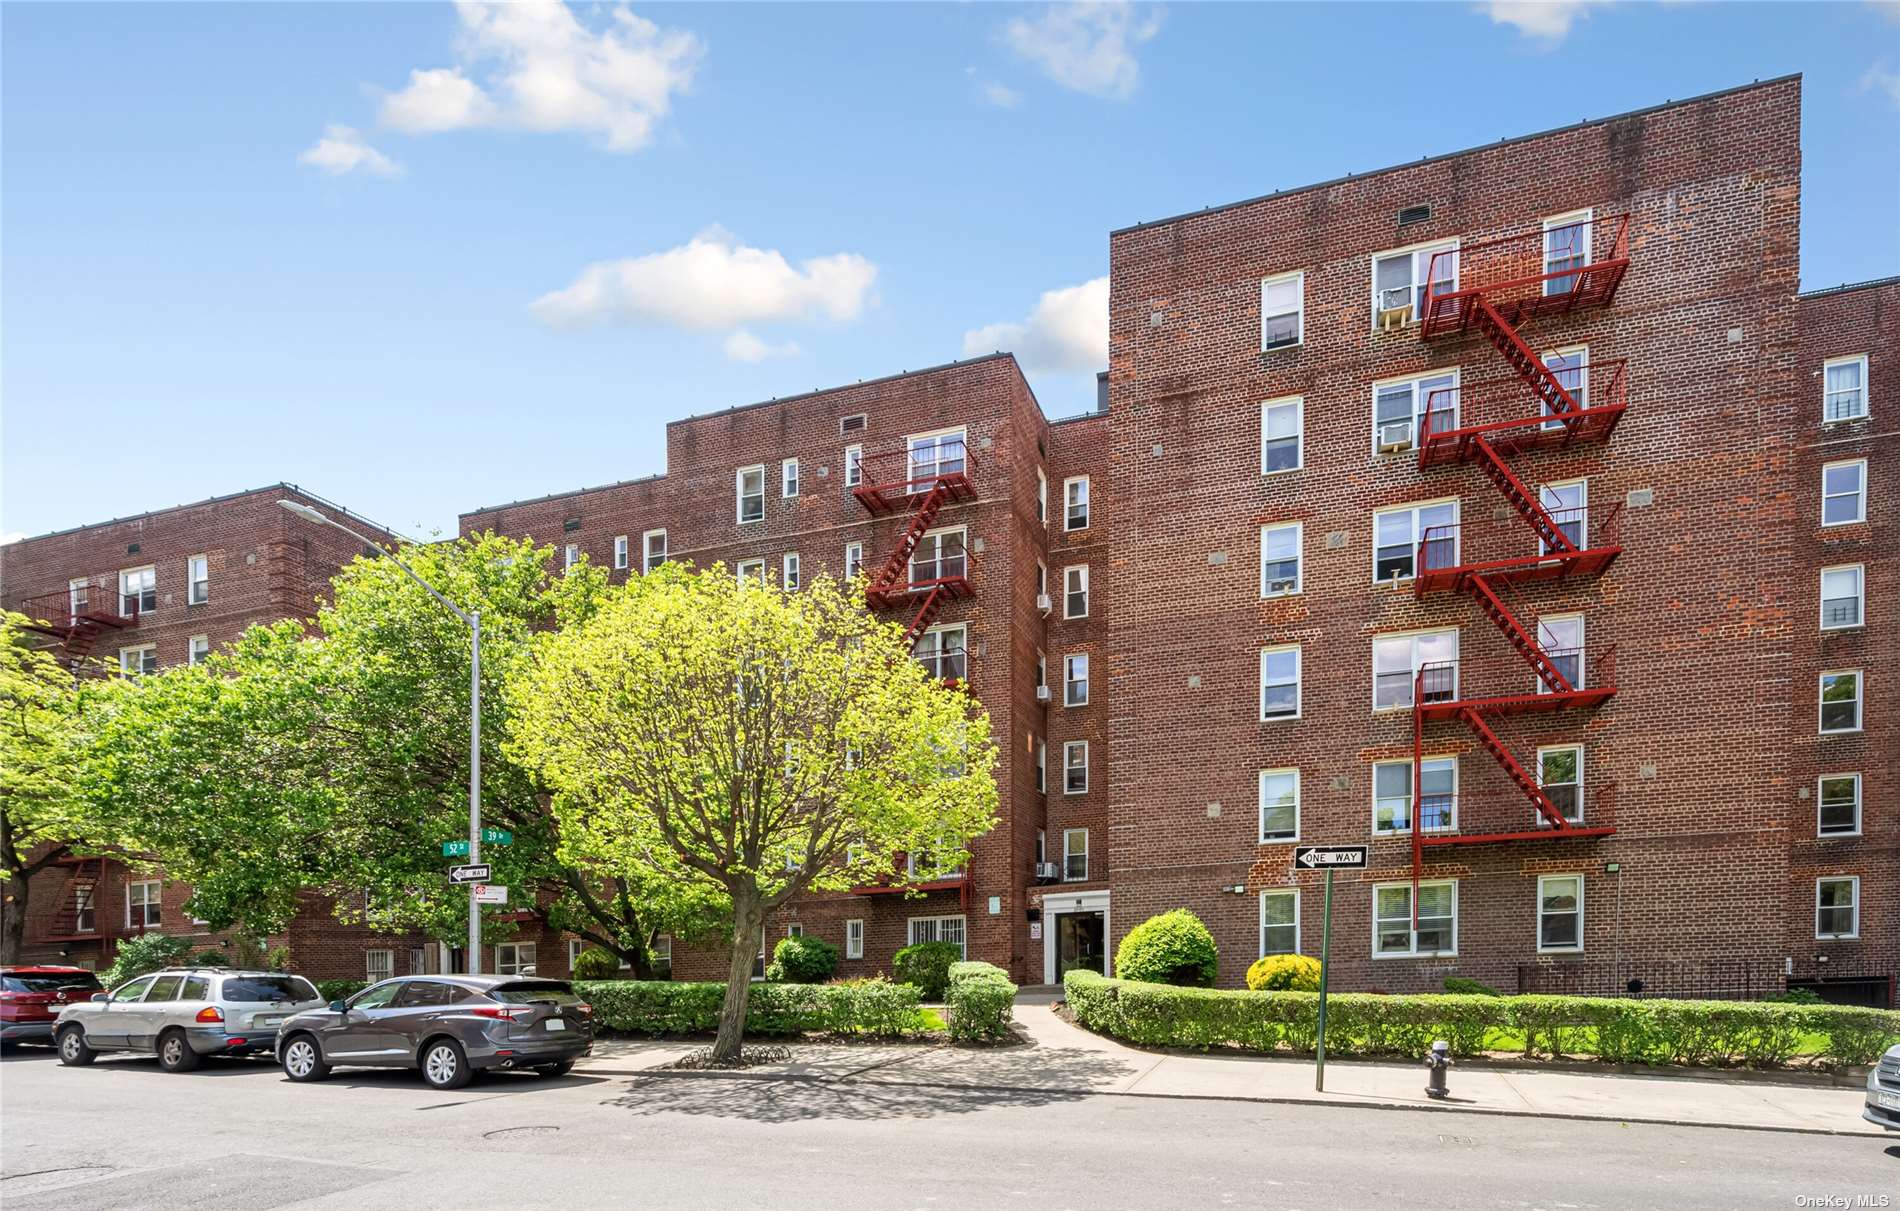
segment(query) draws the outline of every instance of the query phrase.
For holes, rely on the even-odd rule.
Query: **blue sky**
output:
[[[443,5],[5,5],[0,300],[4,308],[2,533],[36,533],[288,479],[414,534],[451,529],[460,509],[661,471],[667,419],[942,362],[1000,346],[1018,351],[1049,415],[1085,409],[1105,350],[1107,231],[1127,224],[1791,72],[1805,72],[1803,262],[1809,288],[1900,272],[1900,4],[1619,3],[1194,6],[811,5],[459,8]],[[1422,73],[1445,81],[1447,103],[1406,104]]]

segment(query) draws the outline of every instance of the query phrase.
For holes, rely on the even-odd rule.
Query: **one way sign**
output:
[[[1365,868],[1368,863],[1369,846],[1362,845],[1334,845],[1330,846],[1310,845],[1297,846],[1294,853],[1294,862],[1297,867],[1311,869]]]
[[[490,865],[486,864],[458,865],[449,869],[449,878],[452,883],[483,883],[490,879],[492,872]]]

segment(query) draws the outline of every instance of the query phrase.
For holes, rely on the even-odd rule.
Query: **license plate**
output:
[[[1900,1093],[1876,1092],[1876,1104],[1885,1109],[1900,1111]]]
[[[564,1019],[556,1017],[547,1019],[547,1028],[551,1031],[557,1031],[566,1029]]]
[[[279,1024],[284,1019],[283,1015],[261,1015],[253,1017],[253,1026],[270,1026]]]

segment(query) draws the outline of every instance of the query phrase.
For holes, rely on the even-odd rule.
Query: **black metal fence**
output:
[[[1675,961],[1595,960],[1518,965],[1516,990],[1521,994],[1688,999],[1753,1000],[1786,990],[1787,984],[1780,958],[1767,957],[1747,959]]]

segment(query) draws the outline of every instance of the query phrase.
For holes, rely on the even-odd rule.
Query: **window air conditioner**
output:
[[[1050,686],[1046,685],[1041,685],[1036,687],[1036,697],[1037,701],[1046,703],[1052,700],[1052,690]]]
[[[1409,304],[1381,309],[1379,313],[1379,326],[1382,331],[1392,331],[1404,328],[1413,322],[1413,306]]]
[[[1046,593],[1038,593],[1035,600],[1036,607],[1042,615],[1047,616],[1053,609],[1051,596]]]
[[[1381,453],[1392,453],[1411,449],[1413,445],[1412,424],[1410,420],[1383,423],[1379,426],[1378,445]]]
[[[1039,880],[1046,880],[1053,881],[1059,878],[1057,864],[1050,862],[1040,862],[1035,864],[1035,877]]]
[[[1267,584],[1267,593],[1272,594],[1292,593],[1296,590],[1297,582],[1290,578],[1269,580]]]

